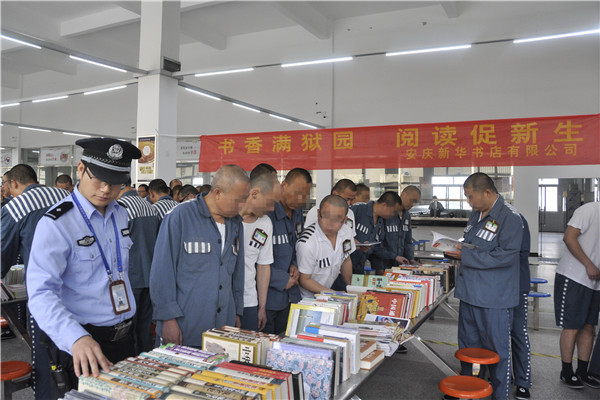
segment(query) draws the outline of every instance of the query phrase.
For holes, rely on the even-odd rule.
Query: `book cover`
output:
[[[332,323],[335,319],[335,309],[331,308],[311,305],[295,304],[291,304],[286,332],[286,336],[294,336],[299,333],[304,332],[304,328],[311,322],[320,323]]]
[[[371,340],[367,341],[361,341],[360,346],[360,356],[361,360],[375,350],[376,350],[377,346],[375,341]]]
[[[371,353],[362,359],[361,360],[361,369],[368,370],[372,369],[374,367],[378,364],[383,361],[385,353],[381,350],[376,350]]]

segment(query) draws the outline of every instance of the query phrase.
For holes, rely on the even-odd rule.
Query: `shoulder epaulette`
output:
[[[46,212],[45,216],[52,218],[54,220],[58,219],[61,216],[73,208],[73,203],[70,201],[66,201],[62,203],[51,209],[47,212]]]
[[[316,227],[315,228],[316,223],[314,223],[306,227],[305,227],[301,234],[298,238],[297,242],[306,242],[312,235],[315,231]]]

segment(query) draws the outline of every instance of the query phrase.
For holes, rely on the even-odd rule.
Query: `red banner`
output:
[[[298,166],[309,170],[328,169],[405,168],[483,166],[524,166],[600,164],[600,114],[591,115],[474,121],[329,129],[220,135],[202,135],[199,168],[201,172],[215,171],[224,164],[236,164],[249,171],[259,163],[267,162],[279,170],[289,170]]]

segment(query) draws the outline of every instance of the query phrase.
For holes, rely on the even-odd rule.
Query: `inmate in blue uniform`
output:
[[[152,205],[152,207],[158,217],[161,222],[168,212],[179,204],[178,202],[174,201],[172,197],[168,195],[163,195],[158,201]],[[149,198],[149,196],[146,197]]]
[[[276,313],[286,310],[291,302],[297,302],[301,300],[301,296],[298,284],[289,289],[285,289],[290,277],[289,272],[291,264],[297,265],[296,260],[295,245],[298,237],[302,231],[303,227],[303,220],[302,207],[293,210],[291,220],[288,216],[281,202],[276,202],[273,211],[268,214],[272,222],[273,226],[273,233],[272,237],[273,245],[273,256],[274,262],[271,266],[271,275],[268,292],[266,305],[267,315],[267,332],[280,333],[275,331],[281,326],[275,327]]]
[[[16,264],[19,254],[27,270],[34,233],[38,222],[50,207],[70,194],[69,192],[63,189],[46,187],[39,184],[31,184],[24,189],[22,194],[14,198],[2,208],[1,217],[1,264],[2,278],[6,275],[12,265]],[[39,351],[40,347],[39,341],[40,337],[37,322],[29,315],[29,331],[32,343],[32,380],[36,399],[45,399],[51,396],[49,391],[51,376],[47,366],[49,362],[47,352]]]
[[[373,214],[374,200],[367,203],[359,203],[355,204],[350,207],[355,214],[356,232],[355,239],[360,242],[380,242],[385,240],[384,222],[382,218],[378,218],[375,224],[373,220]],[[372,255],[382,259],[386,259],[395,258],[395,255],[385,248],[381,243],[370,248],[368,252],[364,252],[360,250],[354,251],[351,255],[354,274],[363,274],[366,260]],[[376,265],[376,268],[381,269],[382,267]]]
[[[134,337],[136,341],[136,352],[150,351],[154,346],[151,338],[152,306],[149,291],[150,270],[160,222],[157,216],[149,203],[139,196],[135,190],[129,190],[121,195],[118,202],[126,207],[129,221],[129,232],[133,245],[130,250],[129,276],[137,307],[137,311],[133,323]]]
[[[494,399],[508,399],[510,395],[510,336],[513,308],[519,304],[519,258],[523,235],[523,225],[521,217],[506,205],[501,195],[497,199],[489,213],[479,221],[482,212],[472,212],[464,232],[464,241],[478,247],[472,249],[463,246],[460,264],[456,281],[455,296],[460,300],[458,338],[460,348],[473,347],[488,349],[497,353],[500,357],[499,363],[490,366],[490,372]],[[461,374],[470,376],[473,365],[461,362],[462,367]]]
[[[72,194],[49,210],[39,222],[34,237],[32,247],[36,250],[31,252],[26,279],[29,299],[29,309],[43,331],[49,336],[59,349],[70,354],[73,343],[83,336],[90,334],[81,326],[87,324],[98,326],[112,326],[131,318],[135,313],[136,307],[128,276],[129,252],[132,242],[129,236],[127,211],[114,200],[107,205],[104,216],[86,199],[81,195],[76,187]],[[117,264],[117,243],[119,243],[123,269],[123,278],[132,310],[116,315],[114,311],[109,290],[109,278],[98,247],[101,246],[111,267],[114,280],[119,279]],[[77,197],[91,223],[98,241],[94,238],[78,209],[72,200],[73,195]]]
[[[411,216],[410,211],[404,210],[401,218],[400,237],[400,241],[402,248],[398,254],[401,256],[406,258],[410,261],[414,259],[414,250],[412,234],[412,227]]]
[[[154,310],[154,318],[157,322],[157,340],[162,334],[163,321],[175,318],[182,332],[183,345],[200,347],[202,343],[202,332],[212,328],[219,328],[224,325],[235,325],[236,315],[243,315],[244,273],[243,234],[242,217],[225,218],[226,236],[224,246],[216,223],[210,213],[202,194],[193,200],[182,203],[167,214],[161,224],[154,254],[150,276],[150,292]]]
[[[371,257],[371,262],[375,264],[375,269],[385,269],[397,265],[396,258],[397,256],[401,256],[404,247],[402,242],[403,236],[401,233],[402,225],[400,216],[396,214],[392,217],[384,220],[384,224],[383,224],[385,233],[383,239],[383,248],[388,254],[385,259],[374,256]]]

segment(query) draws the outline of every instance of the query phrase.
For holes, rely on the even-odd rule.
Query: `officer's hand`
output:
[[[291,265],[289,271],[290,276],[295,279],[298,280],[299,280],[300,274],[298,269],[295,265]]]
[[[110,368],[113,364],[106,358],[102,352],[99,344],[89,335],[85,335],[78,339],[72,346],[71,350],[73,358],[74,370],[77,377],[83,374],[85,377],[89,376],[91,366],[91,374],[95,377],[99,377],[99,365],[104,372],[110,372]]]
[[[591,280],[600,280],[600,269],[594,266],[587,266],[586,269],[588,276]]]
[[[397,262],[401,264],[405,265],[409,264],[409,260],[406,258],[401,256],[397,256],[396,259]]]
[[[237,328],[241,328],[241,319],[239,315],[236,315],[235,327]]]
[[[166,320],[163,325],[162,332],[162,338],[165,343],[172,343],[182,345],[182,334],[179,326],[175,318],[170,320]]]
[[[265,328],[267,320],[266,311],[266,309],[264,308],[259,308],[258,311],[258,331],[262,331]]]
[[[290,276],[290,277],[287,284],[285,288],[287,290],[298,284],[298,280]]]

